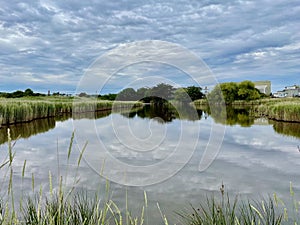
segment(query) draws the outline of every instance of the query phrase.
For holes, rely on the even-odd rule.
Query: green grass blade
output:
[[[81,162],[82,158],[83,155],[86,149],[88,142],[86,142],[82,150],[78,159],[77,166],[79,166]]]

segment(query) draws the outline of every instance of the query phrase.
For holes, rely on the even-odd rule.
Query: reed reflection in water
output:
[[[212,113],[208,107],[196,108],[197,115],[193,114],[194,108],[188,105],[183,105],[175,106],[180,108],[180,116],[175,107],[167,106],[149,105],[148,105],[130,110],[119,109],[118,111],[114,110],[114,113],[119,113],[123,116],[130,119],[135,117],[155,119],[161,123],[169,123],[176,119],[194,121],[204,119],[210,117],[215,121],[213,122],[231,126],[238,125],[245,127],[249,127],[253,125],[272,125],[275,132],[284,135],[300,138],[300,123],[296,123],[277,121],[265,119],[259,119],[252,117],[250,108],[232,107],[227,106],[225,111],[220,109],[220,111],[215,111]],[[3,144],[7,142],[7,128],[9,127],[11,131],[11,136],[12,140],[16,140],[18,138],[28,138],[36,134],[47,132],[50,130],[54,129],[57,121],[64,121],[72,118],[73,120],[86,119],[99,119],[110,115],[113,112],[110,110],[101,111],[73,114],[63,114],[59,116],[34,120],[30,122],[14,124],[14,125],[0,127],[0,144]]]

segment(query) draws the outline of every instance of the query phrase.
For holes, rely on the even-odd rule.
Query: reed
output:
[[[273,120],[292,122],[300,122],[300,98],[264,98],[260,99],[251,101],[234,101],[231,105],[235,107],[250,107],[249,113],[253,117],[266,117]],[[194,101],[194,105],[195,105],[197,109],[203,109],[210,106],[206,99],[202,99]]]
[[[241,204],[236,196],[232,202],[228,194],[225,197],[224,190],[221,190],[222,194],[221,200],[213,196],[206,199],[206,203],[201,203],[198,209],[191,205],[191,209],[180,212],[177,214],[180,216],[182,224],[199,225],[254,225],[258,224],[263,225],[278,225],[283,224],[283,212],[281,212],[275,207],[274,200],[270,197],[266,202],[264,199],[261,201],[242,201]]]
[[[208,100],[206,99],[200,99],[193,101],[192,105],[193,103],[194,105],[194,106],[198,107],[203,106],[207,107],[209,104]]]
[[[263,103],[252,108],[251,113],[253,115],[257,117],[265,116],[266,117],[270,119],[281,121],[296,122],[300,122],[300,99],[292,99],[288,100],[266,101]]]
[[[112,109],[113,107],[118,108],[124,108],[140,106],[142,105],[142,103],[136,102],[117,102],[101,100],[85,98],[76,98],[72,99],[68,98],[55,98],[45,97],[44,99],[40,98],[36,99],[0,99],[0,126],[5,125],[32,121],[36,119],[46,118],[53,117],[63,114],[68,113],[73,113],[94,112],[96,111]]]

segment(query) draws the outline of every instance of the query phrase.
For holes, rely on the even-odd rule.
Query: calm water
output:
[[[78,189],[85,189],[89,192],[98,191],[103,194],[105,190],[105,180],[101,175],[111,180],[111,196],[121,207],[125,207],[126,191],[128,195],[129,204],[133,211],[143,204],[144,192],[146,189],[149,203],[148,215],[150,224],[159,224],[160,218],[156,203],[159,202],[161,209],[168,217],[171,222],[176,223],[174,211],[189,206],[189,202],[196,205],[205,195],[213,193],[218,196],[221,183],[223,182],[227,191],[232,195],[239,194],[243,197],[256,198],[271,195],[275,192],[285,200],[289,201],[289,186],[292,181],[296,193],[300,193],[300,153],[297,147],[300,143],[300,124],[269,121],[265,119],[251,119],[245,109],[227,109],[227,119],[222,118],[219,113],[212,117],[209,111],[201,110],[196,111],[186,106],[182,107],[179,114],[173,109],[148,106],[129,112],[111,113],[110,111],[77,115],[73,119],[67,116],[40,120],[10,127],[13,140],[20,135],[14,147],[16,154],[14,162],[14,191],[28,193],[32,192],[31,178],[34,173],[36,190],[42,185],[46,193],[49,188],[48,176],[51,170],[55,184],[60,176],[65,177],[64,182],[65,187],[74,186]],[[204,155],[205,148],[213,135],[220,139],[221,146],[217,156],[207,170],[199,171],[199,164]],[[0,130],[0,140],[1,162],[7,155],[6,130],[3,126]],[[75,140],[70,159],[67,159],[69,144],[73,129],[75,132]],[[5,196],[6,184],[5,171],[1,171],[1,193]],[[86,148],[79,168],[77,165],[80,151],[87,142]],[[27,160],[24,180],[21,179],[24,160]],[[226,133],[211,133],[214,126]]]

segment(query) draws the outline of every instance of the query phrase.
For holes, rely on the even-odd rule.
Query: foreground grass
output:
[[[228,225],[242,224],[245,225],[259,224],[266,225],[278,225],[282,224],[283,218],[283,214],[276,211],[272,198],[267,201],[257,202],[254,201],[252,202],[249,201],[238,204],[238,200],[236,199],[232,202],[228,197],[226,201],[221,203],[213,197],[211,198],[207,198],[206,204],[200,204],[200,208],[194,208],[192,205],[192,213],[188,213],[184,212],[179,214],[182,218],[184,224],[200,225],[204,224],[215,225],[213,224]]]
[[[94,98],[81,98],[59,97],[38,97],[34,98],[26,98],[12,99],[0,98],[0,126],[5,125],[23,122],[28,122],[37,119],[43,118],[54,117],[61,114],[68,113],[74,113],[93,112],[101,110],[107,110],[113,107],[117,108],[128,107],[133,107],[142,105],[138,102],[117,102],[112,101],[98,100]]]
[[[65,195],[55,195],[55,197],[51,199],[46,199],[45,203],[41,204],[38,200],[34,202],[32,198],[28,198],[22,212],[23,218],[19,222],[22,224],[37,224],[54,225],[58,224],[65,225],[69,224],[72,225],[93,225],[100,224],[98,225],[111,224],[120,225],[125,224],[132,225],[143,224],[144,218],[144,207],[139,217],[132,217],[128,211],[124,214],[112,200],[102,200],[97,196],[90,198],[85,194],[82,194],[76,194],[71,198],[65,199]]]

